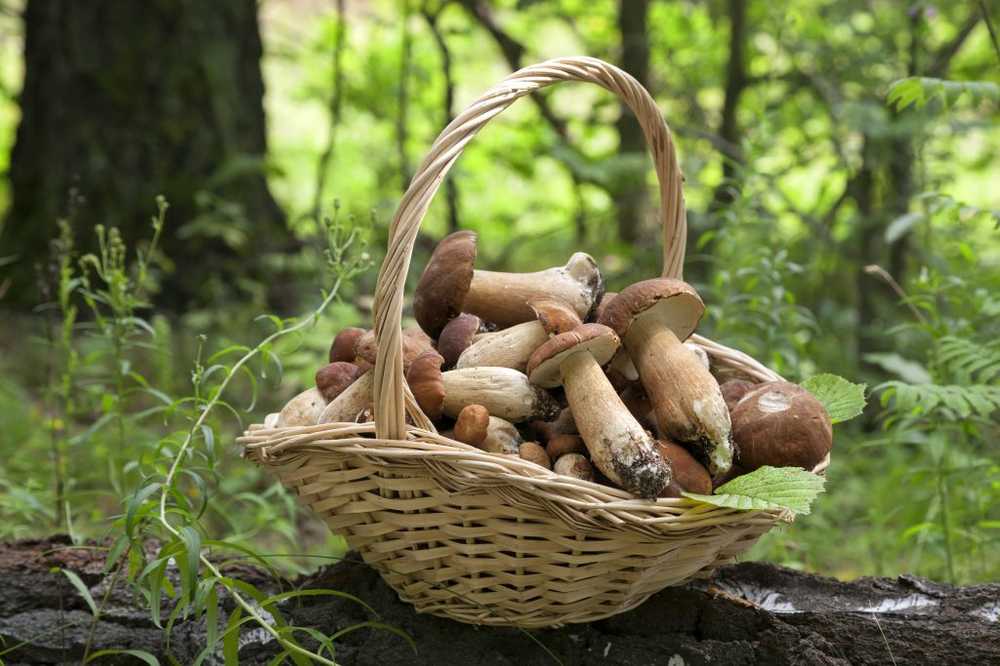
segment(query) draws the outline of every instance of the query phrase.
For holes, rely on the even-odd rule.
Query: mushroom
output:
[[[639,377],[636,369],[628,353],[624,347],[621,347],[608,365],[607,369],[609,373],[613,373],[628,381],[637,381]],[[593,322],[600,322],[603,313],[609,303],[617,296],[618,292],[606,292],[597,306],[594,311],[593,318]]]
[[[310,388],[297,395],[286,404],[279,413],[275,427],[299,426],[316,424],[318,415],[324,410],[327,403],[317,388]]]
[[[657,440],[658,452],[670,463],[674,477],[672,482],[661,492],[660,497],[680,497],[683,491],[700,494],[711,494],[713,486],[711,477],[705,467],[700,463],[685,449],[675,443],[665,440]]]
[[[570,453],[562,456],[556,461],[553,467],[553,471],[559,474],[587,481],[594,481],[594,470],[592,464],[584,455],[576,453]]]
[[[487,410],[483,405],[469,405],[462,409],[457,418],[454,430],[455,439],[459,441],[492,453],[515,455],[519,454],[519,446],[522,440],[519,431],[509,422],[497,417],[490,416]]]
[[[333,400],[364,373],[360,368],[352,363],[339,361],[330,363],[316,372],[315,377],[316,386],[326,402]]]
[[[359,416],[372,407],[373,375],[372,371],[366,371],[324,407],[314,423],[327,423],[354,422],[358,420]]]
[[[441,356],[431,350],[414,361],[407,373],[407,380],[421,409],[434,421],[434,414],[442,414],[455,418],[467,405],[482,405],[492,415],[514,422],[550,418],[558,413],[559,405],[548,393],[531,384],[523,373],[509,368],[491,367],[481,367],[457,369],[441,373],[440,367]]]
[[[531,354],[552,335],[571,330],[580,324],[581,320],[569,305],[556,299],[538,299],[528,305],[536,315],[536,320],[521,323],[498,331],[477,335],[472,343],[461,354],[454,365],[458,368],[484,366],[513,368],[523,372]]]
[[[413,360],[428,350],[433,350],[433,342],[419,327],[409,327],[402,330],[401,339],[404,369],[408,367]],[[355,351],[357,358],[374,366],[377,354],[377,345],[374,330],[370,330],[358,339]]]
[[[610,360],[621,343],[614,331],[600,324],[584,324],[572,331],[555,336],[540,347],[532,356],[528,364],[529,377],[533,383],[549,388],[563,385],[579,431],[591,455],[594,465],[619,486],[644,498],[655,498],[671,480],[670,466],[656,451],[655,442],[629,412],[605,376],[601,366]]]
[[[519,447],[519,454],[522,459],[529,461],[548,469],[552,469],[552,463],[546,451],[546,449],[536,442],[522,442]]]
[[[708,468],[713,475],[724,473],[732,465],[733,453],[730,417],[717,382],[700,360],[682,343],[695,329],[705,307],[694,289],[682,281],[668,278],[659,278],[638,282],[625,289],[607,305],[603,312],[602,323],[611,327],[621,336],[654,408],[655,420],[661,435],[678,441],[695,445],[708,461]]]
[[[571,410],[568,407],[561,410],[556,418],[550,421],[533,421],[530,425],[536,436],[547,442],[558,435],[567,434],[577,435],[578,432],[573,415]]]
[[[265,416],[263,423],[265,428],[273,428],[278,427],[280,414],[278,413],[270,413]]]
[[[731,412],[742,398],[757,385],[750,381],[739,379],[731,379],[720,384],[720,389],[727,406]]]
[[[582,440],[578,435],[566,434],[560,434],[549,439],[545,448],[548,455],[551,460],[556,460],[562,456],[571,453],[586,453],[586,448]]]
[[[451,320],[443,329],[438,337],[437,348],[444,360],[444,367],[449,368],[454,367],[460,356],[482,330],[483,326],[482,320],[474,315],[463,313]]]
[[[688,341],[683,343],[683,346],[695,355],[706,370],[710,368],[710,361],[707,352],[700,346]]]
[[[425,269],[416,288],[413,305],[414,315],[421,327],[432,337],[437,337],[448,321],[464,311],[476,315],[503,328],[531,320],[535,317],[527,303],[537,298],[554,297],[567,302],[583,320],[603,293],[603,281],[595,260],[585,253],[575,253],[565,265],[531,273],[506,273],[474,269],[476,254],[476,234],[469,231],[460,231],[447,236],[438,244]]]
[[[356,354],[355,350],[359,339],[366,334],[365,329],[354,327],[350,327],[342,330],[336,335],[331,345],[329,353],[329,360],[331,363],[336,362],[352,362],[356,359]]]
[[[775,381],[760,384],[745,395],[737,404],[732,413],[733,433],[738,449],[739,465],[749,472],[765,465],[800,467],[810,471],[828,455],[832,447],[832,426],[830,418],[822,404],[804,388],[787,382]]]

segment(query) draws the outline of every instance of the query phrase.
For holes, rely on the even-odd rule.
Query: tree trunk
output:
[[[1000,663],[1000,642],[997,638],[1000,584],[956,588],[906,576],[894,579],[866,578],[847,583],[762,563],[746,563],[722,568],[714,578],[662,591],[632,611],[601,621],[542,631],[482,628],[415,613],[373,571],[349,554],[344,561],[293,582],[295,589],[326,588],[354,594],[378,612],[380,621],[406,632],[416,643],[416,656],[402,637],[365,628],[348,634],[336,643],[339,664],[489,664],[526,666],[557,663],[642,665],[651,664],[877,664],[906,663],[977,664]],[[4,656],[8,664],[78,662],[82,657],[92,617],[82,597],[53,566],[76,571],[98,602],[104,598],[108,579],[102,575],[102,551],[69,548],[65,539],[0,546],[0,636],[7,648],[25,642]],[[112,591],[93,632],[92,651],[111,647],[148,650],[166,664],[164,632],[154,626],[132,592],[120,582]],[[302,605],[286,604],[281,607],[287,619],[329,634],[355,624],[376,619],[355,602],[326,596],[308,597]],[[205,644],[205,624],[180,617],[173,627],[170,649],[178,663],[192,663]],[[277,651],[273,640],[261,630],[244,624],[240,639],[239,664],[265,664]],[[229,567],[226,573],[270,593],[279,588],[254,569]],[[233,605],[223,596],[220,626]],[[171,610],[165,597],[162,618]]]
[[[629,243],[635,242],[640,236],[646,201],[647,148],[640,125],[630,110],[623,103],[616,125],[619,137],[619,156],[626,160],[616,181],[618,185],[614,194],[616,206],[616,215],[620,240]],[[649,47],[647,33],[648,0],[619,0],[618,25],[621,35],[622,50],[621,67],[648,89],[649,81]]]
[[[119,227],[129,244],[148,237],[157,194],[164,194],[171,205],[162,249],[177,266],[168,276],[162,304],[181,307],[206,290],[212,277],[221,285],[247,274],[247,262],[283,237],[283,216],[269,192],[263,170],[266,142],[256,0],[151,0],[144,2],[120,2],[113,0],[29,0],[25,10],[25,78],[20,100],[22,114],[11,159],[12,204],[4,227],[3,254],[17,253],[11,298],[26,306],[38,301],[33,288],[34,263],[43,261],[58,218],[66,215],[69,191],[77,193],[72,220],[78,239],[92,246],[94,224]]]

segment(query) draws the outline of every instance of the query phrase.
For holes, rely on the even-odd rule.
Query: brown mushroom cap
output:
[[[463,408],[459,414],[454,427],[454,438],[458,441],[477,447],[486,439],[489,423],[489,412],[483,405],[472,404]]]
[[[626,288],[605,306],[598,322],[612,328],[622,339],[626,336],[633,320],[639,317],[656,317],[683,342],[694,332],[704,311],[704,304],[695,290],[684,281],[668,278],[656,278],[636,283]]]
[[[402,330],[401,337],[404,369],[408,368],[416,358],[428,351],[433,351],[433,341],[420,329],[413,326]],[[364,333],[358,340],[355,348],[355,352],[359,360],[374,366],[377,354],[377,345],[374,331],[370,330]]]
[[[437,337],[447,323],[461,312],[462,306],[472,280],[476,255],[477,235],[470,231],[458,231],[447,236],[438,243],[416,287],[413,304],[414,315],[421,328],[432,337]]]
[[[536,442],[522,442],[519,446],[519,454],[521,458],[539,465],[547,469],[551,469],[552,465],[550,458],[545,449]]]
[[[551,338],[534,352],[528,362],[527,373],[532,383],[547,388],[551,388],[561,385],[563,381],[560,364],[567,355],[578,352],[589,352],[600,366],[610,361],[621,344],[615,332],[606,326],[591,323],[579,326],[571,331],[557,335]]]
[[[737,379],[731,379],[720,384],[720,389],[727,406],[731,413],[738,402],[749,392],[758,385],[747,380]]]
[[[332,342],[329,352],[329,360],[331,363],[336,362],[353,362],[357,356],[355,351],[358,340],[366,333],[365,329],[354,327],[350,327],[342,330],[337,334]]]
[[[571,434],[561,434],[555,436],[548,440],[546,447],[546,451],[551,460],[556,460],[564,455],[571,453],[575,453],[586,454],[586,448],[581,437]]]
[[[434,350],[428,350],[416,357],[412,362],[406,373],[406,380],[420,408],[432,422],[441,418],[445,394],[441,368],[443,361],[442,357]]]
[[[797,466],[810,471],[828,455],[832,447],[832,424],[823,404],[804,388],[794,384],[779,381],[760,384],[745,395],[732,410],[733,435],[738,448],[739,465],[749,472],[767,464],[778,467]]]
[[[710,494],[712,490],[712,479],[706,468],[702,465],[684,448],[675,443],[668,440],[657,440],[657,448],[661,456],[669,462],[673,471],[673,480],[664,491],[671,494],[660,496],[674,496],[671,491],[671,486],[676,484],[683,491],[701,494]]]
[[[538,321],[549,335],[556,335],[571,331],[582,324],[580,317],[570,305],[561,299],[553,298],[534,299],[528,304],[534,313]]]
[[[331,401],[363,374],[362,370],[353,363],[339,361],[328,364],[316,372],[315,377],[316,387],[327,402]]]
[[[438,337],[437,349],[444,360],[444,367],[449,368],[454,366],[462,352],[471,344],[474,337],[481,330],[483,322],[477,315],[462,313],[447,323]]]
[[[553,469],[556,473],[587,481],[593,481],[595,477],[595,471],[593,466],[589,460],[583,455],[576,453],[570,453],[562,456],[554,463]]]

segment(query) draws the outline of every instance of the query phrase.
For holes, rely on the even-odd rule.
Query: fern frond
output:
[[[951,379],[966,384],[989,384],[1000,378],[1000,340],[984,345],[966,339],[953,336],[945,336],[938,341],[937,360]]]
[[[947,420],[965,419],[973,416],[987,419],[1000,408],[1000,386],[968,385],[909,384],[899,381],[889,381],[875,388],[881,393],[881,402],[884,407],[891,403],[895,411],[916,416],[925,416],[933,414]]]
[[[974,103],[986,98],[993,102],[1000,101],[1000,87],[989,81],[957,81],[925,77],[909,77],[894,82],[890,86],[887,96],[887,103],[899,110],[914,104],[919,108],[925,106],[928,101],[937,97],[949,105],[964,95],[968,95]]]

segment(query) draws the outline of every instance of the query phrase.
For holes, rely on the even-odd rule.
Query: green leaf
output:
[[[184,526],[179,529],[180,536],[184,543],[186,558],[186,567],[180,567],[184,583],[184,588],[187,592],[186,598],[193,599],[195,594],[199,571],[201,547],[201,537],[197,530],[190,526]]]
[[[75,572],[64,569],[59,570],[68,578],[71,583],[77,590],[89,606],[92,613],[95,617],[99,617],[99,611],[95,602],[88,588]]]
[[[159,666],[160,663],[156,657],[147,651],[135,649],[124,650],[122,649],[104,649],[90,654],[84,663],[89,663],[102,656],[117,655],[128,655],[134,657],[151,666]]]
[[[802,382],[801,386],[814,395],[823,405],[834,424],[849,420],[861,414],[866,404],[864,384],[854,384],[841,377],[831,374],[820,374],[811,377]]]
[[[797,467],[776,467],[764,466],[748,474],[740,476],[717,488],[714,495],[703,495],[684,492],[684,496],[710,505],[747,510],[762,510],[787,509],[796,514],[809,514],[812,501],[823,491],[825,478]]]

